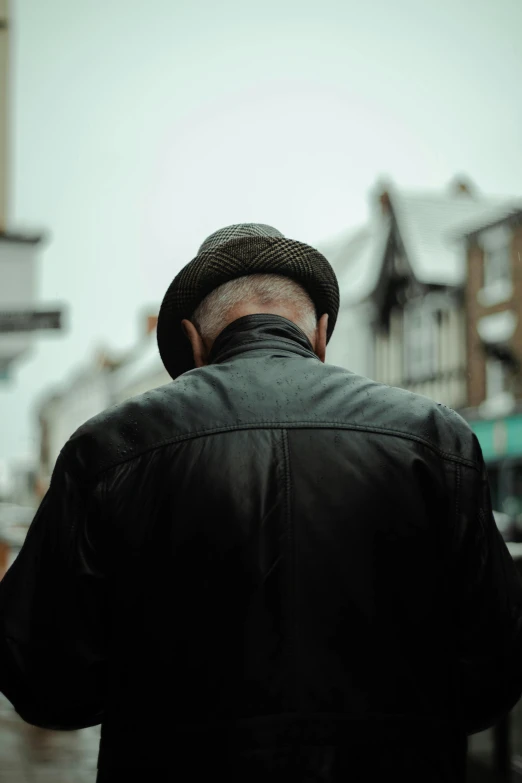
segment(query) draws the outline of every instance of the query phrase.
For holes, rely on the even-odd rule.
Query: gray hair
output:
[[[300,284],[290,278],[276,274],[253,274],[234,279],[218,287],[203,299],[192,315],[191,320],[202,337],[213,342],[229,322],[229,313],[235,307],[246,302],[269,308],[275,305],[285,305],[296,314],[295,323],[305,334],[312,343],[317,326],[317,319],[315,307],[310,296]]]

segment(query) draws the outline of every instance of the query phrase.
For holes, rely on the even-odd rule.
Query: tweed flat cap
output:
[[[197,256],[184,267],[174,279],[165,294],[158,317],[157,338],[160,355],[167,371],[174,378],[195,367],[191,346],[182,329],[181,320],[190,318],[201,301],[216,288],[233,279],[252,274],[279,274],[290,278],[301,284],[309,294],[315,305],[318,318],[325,313],[329,315],[327,339],[331,337],[339,309],[339,290],[335,273],[326,258],[311,246],[286,238],[275,228],[262,224],[238,224],[221,229],[208,237],[200,247]]]

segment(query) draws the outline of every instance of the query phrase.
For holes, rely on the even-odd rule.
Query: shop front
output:
[[[522,533],[522,411],[502,418],[468,420],[480,443],[488,472],[493,510],[502,512],[512,518],[515,532]],[[469,748],[470,764],[474,763],[490,774],[489,780],[515,780],[522,771],[522,699],[506,719],[493,729],[470,738]],[[522,546],[519,542],[508,546],[522,574]],[[471,773],[470,780],[474,779]]]
[[[492,504],[493,508],[515,518],[519,517],[522,523],[522,412],[502,418],[487,420],[470,420],[469,423],[479,441],[487,467],[490,485]]]

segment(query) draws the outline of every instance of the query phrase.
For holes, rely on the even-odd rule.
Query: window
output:
[[[407,380],[418,381],[431,377],[437,372],[437,327],[436,312],[423,301],[407,306],[404,313],[404,355],[405,375]]]
[[[487,399],[492,399],[501,395],[508,391],[509,375],[505,362],[495,357],[490,357],[486,363],[486,393]]]
[[[484,253],[484,286],[478,297],[483,305],[488,306],[500,301],[504,301],[510,298],[512,294],[511,263],[511,255],[512,233],[508,226],[503,225],[489,230],[482,235],[481,242]]]
[[[511,282],[511,270],[510,245],[502,245],[489,249],[485,248],[484,255],[484,288],[490,288],[500,283],[507,283]]]

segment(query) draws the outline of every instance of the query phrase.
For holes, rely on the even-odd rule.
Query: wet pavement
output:
[[[69,732],[48,731],[27,724],[18,716],[7,699],[0,693],[0,783],[95,783],[100,731],[100,726]]]

